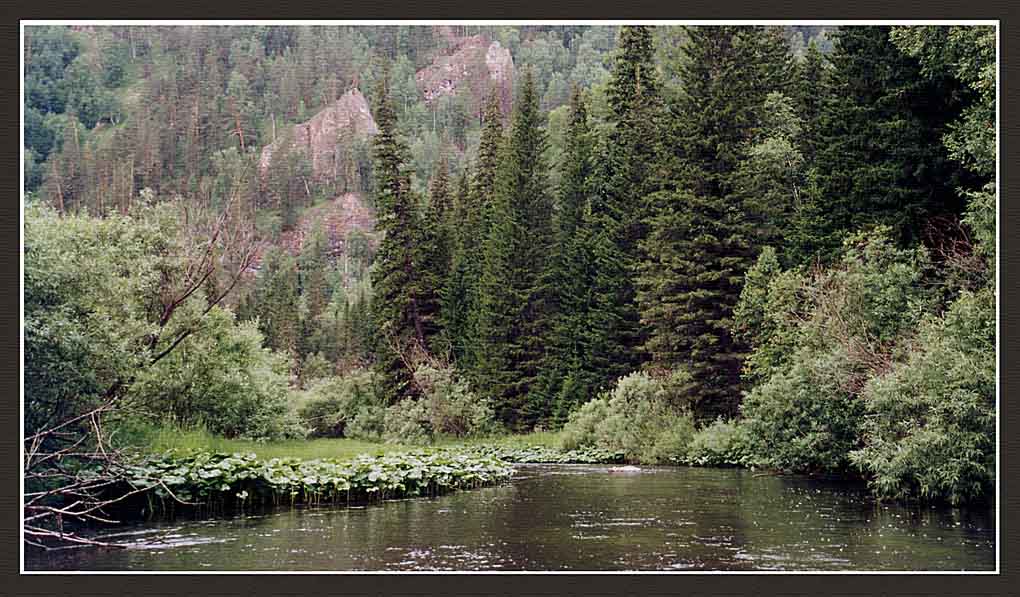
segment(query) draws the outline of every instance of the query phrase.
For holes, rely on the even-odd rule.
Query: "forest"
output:
[[[629,463],[730,467],[863,480],[877,499],[964,504],[991,499],[995,489],[997,400],[996,31],[989,26],[532,26],[31,26],[24,35],[24,421],[26,517],[41,538],[60,505],[102,486],[81,471],[111,470],[170,436],[263,443],[342,437],[373,445],[427,446],[531,434],[565,454],[605,453]]]

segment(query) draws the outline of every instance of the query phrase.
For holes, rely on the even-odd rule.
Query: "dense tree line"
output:
[[[330,250],[322,227],[304,231],[298,251],[266,246],[242,298],[217,306],[208,328],[222,330],[215,340],[196,334],[187,345],[212,352],[229,339],[277,388],[288,373],[309,428],[369,438],[565,427],[570,443],[601,443],[639,460],[746,465],[867,476],[881,495],[962,501],[986,494],[994,477],[995,165],[995,35],[989,28],[853,26],[825,29],[753,26],[453,28],[457,35],[483,33],[511,48],[517,65],[516,96],[507,115],[495,90],[476,119],[457,98],[426,108],[414,86],[414,72],[445,46],[444,31],[421,28],[255,28],[158,29],[149,36],[129,27],[100,35],[114,49],[82,53],[73,35],[51,28],[37,34],[26,136],[36,169],[29,184],[60,213],[135,214],[137,189],[150,186],[160,197],[181,194],[270,240],[296,227],[301,211],[337,188],[311,190],[306,159],[281,154],[264,184],[253,177],[254,149],[274,138],[274,128],[306,119],[355,79],[369,94],[379,133],[345,163],[342,188],[366,193],[377,220],[373,238],[349,236],[341,256]],[[140,404],[170,403],[181,420],[210,399],[196,377],[220,379],[206,368],[161,387],[161,368],[184,367],[174,356],[132,386]],[[61,87],[81,69],[99,75],[92,95],[127,101],[122,113],[90,103]],[[192,298],[217,297],[234,287],[213,273]],[[81,56],[110,56],[97,72]],[[233,376],[231,395],[255,382]],[[253,356],[259,342],[272,356]],[[262,402],[278,406],[279,392]]]
[[[974,370],[953,383],[967,386],[970,414],[949,424],[943,415],[897,412],[889,387],[926,356],[945,325],[978,326],[966,333],[989,334],[990,264],[978,264],[984,207],[992,170],[975,167],[990,138],[978,135],[994,122],[980,81],[993,61],[987,30],[929,28],[845,27],[832,33],[829,55],[810,44],[796,57],[779,27],[687,27],[681,51],[668,62],[656,56],[653,31],[645,27],[622,27],[602,97],[607,109],[593,119],[585,92],[575,88],[557,165],[545,165],[546,136],[531,73],[524,76],[506,132],[492,123],[460,201],[481,213],[436,226],[451,230],[467,220],[475,232],[471,254],[438,263],[404,257],[453,287],[446,300],[464,312],[443,319],[453,367],[491,400],[497,417],[512,430],[554,424],[634,370],[668,380],[666,407],[702,423],[743,415],[756,451],[778,468],[808,471],[850,469],[875,476],[882,493],[968,498],[988,488],[993,393]],[[871,422],[879,413],[916,428],[918,457],[966,426],[974,452],[942,473],[892,470],[884,444],[905,432]],[[992,367],[990,344],[972,343],[945,350],[974,351]],[[942,321],[961,308],[977,320]],[[683,82],[672,94],[664,93],[663,77]],[[559,189],[550,189],[547,167],[558,170]],[[474,299],[466,301],[465,276],[474,281]]]

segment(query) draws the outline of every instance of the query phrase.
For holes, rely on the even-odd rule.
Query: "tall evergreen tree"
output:
[[[961,183],[959,165],[951,161],[941,140],[949,124],[960,113],[960,82],[947,75],[922,77],[917,60],[899,51],[889,38],[890,26],[841,27],[836,34],[830,59],[833,65],[826,78],[828,89],[821,110],[817,144],[816,172],[819,192],[811,194],[813,218],[805,219],[804,237],[814,242],[804,249],[806,260],[814,255],[830,258],[847,232],[878,224],[889,225],[903,243],[920,239],[928,218],[950,214],[958,215],[962,210],[962,200],[953,190]]]
[[[525,72],[520,93],[515,103],[509,138],[497,174],[489,233],[485,241],[482,275],[479,281],[479,338],[482,349],[479,370],[489,396],[494,400],[498,417],[513,429],[528,428],[548,412],[549,405],[544,403],[536,383],[546,347],[546,335],[550,325],[548,279],[542,275],[553,243],[552,204],[547,188],[547,173],[543,156],[547,145],[531,70]]]
[[[645,345],[655,369],[687,368],[693,376],[688,399],[697,402],[696,413],[703,417],[735,413],[739,399],[742,346],[730,333],[730,320],[739,296],[743,275],[754,259],[754,221],[737,188],[737,169],[754,137],[759,133],[766,95],[789,84],[790,64],[782,38],[772,29],[757,27],[691,27],[680,71],[684,86],[678,102],[675,127],[677,172],[681,172],[672,189],[652,194],[653,212],[649,219],[649,233],[643,245],[646,256],[639,281],[642,321],[651,329]]]
[[[467,355],[468,347],[471,337],[469,326],[471,287],[473,280],[469,278],[469,266],[474,256],[471,252],[475,246],[475,231],[469,224],[472,213],[468,172],[466,168],[458,179],[451,212],[451,244],[450,269],[442,295],[441,320],[443,331],[443,344],[449,351],[452,358],[462,370],[468,368]]]
[[[253,294],[247,298],[247,304],[243,310],[248,317],[256,318],[266,346],[274,350],[293,353],[297,351],[300,333],[298,268],[295,259],[285,251],[274,247],[266,252],[262,260],[260,271]]]
[[[585,222],[588,205],[588,189],[590,181],[593,139],[588,120],[586,101],[582,90],[575,86],[570,98],[570,120],[566,133],[564,154],[560,166],[561,180],[558,192],[557,208],[554,219],[556,240],[547,275],[554,288],[552,306],[554,316],[547,355],[541,367],[542,382],[540,386],[552,405],[552,418],[561,423],[573,408],[589,399],[591,390],[599,381],[587,365],[583,340],[588,329],[588,314],[591,286],[594,275]]]
[[[588,243],[595,274],[592,284],[589,329],[585,336],[585,367],[594,373],[597,386],[607,386],[620,376],[636,368],[644,360],[640,350],[644,334],[637,307],[634,282],[640,257],[639,241],[645,235],[646,197],[659,188],[663,180],[662,145],[663,106],[653,59],[652,33],[647,26],[621,27],[607,94],[611,108],[609,137],[601,140],[593,167],[591,190],[591,205],[586,217],[586,226],[590,231]]]
[[[444,157],[430,185],[427,209],[420,219],[421,238],[419,249],[422,259],[419,269],[421,276],[421,287],[419,311],[428,348],[434,353],[446,352],[446,347],[442,332],[442,294],[450,275],[452,242],[450,220],[452,213],[448,180],[447,165]]]
[[[469,373],[476,382],[480,381],[478,365],[483,355],[479,328],[481,312],[478,283],[482,274],[484,258],[483,243],[490,231],[497,169],[499,165],[504,139],[500,98],[497,90],[493,89],[488,98],[483,117],[483,126],[479,142],[478,155],[471,182],[470,192],[463,210],[464,218],[463,223],[464,233],[459,244],[459,267],[463,268],[464,298],[466,314],[464,351],[460,360],[461,368]]]
[[[425,329],[420,311],[421,276],[418,268],[421,263],[420,249],[417,211],[406,168],[408,149],[397,133],[397,119],[384,78],[378,84],[377,95],[376,120],[379,130],[373,141],[376,190],[377,230],[383,234],[376,257],[371,277],[374,294],[372,305],[378,331],[376,365],[382,384],[383,395],[387,401],[394,402],[413,394],[412,375],[408,361],[414,350],[425,347]]]
[[[791,94],[796,103],[798,114],[803,123],[801,134],[797,140],[807,163],[813,163],[817,149],[817,136],[822,103],[826,90],[824,80],[827,64],[825,57],[821,52],[813,39],[809,43],[803,59],[797,64],[795,85]]]

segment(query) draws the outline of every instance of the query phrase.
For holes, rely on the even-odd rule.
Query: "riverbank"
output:
[[[189,452],[233,453],[251,453],[262,459],[278,458],[321,459],[351,459],[361,455],[378,456],[424,449],[418,445],[364,441],[346,438],[324,438],[267,442],[224,438],[202,430],[182,430],[170,428],[161,428],[145,434],[144,441],[135,442],[139,446],[144,446],[145,453],[160,454],[168,451]],[[559,449],[561,432],[533,432],[526,434],[483,437],[466,439],[462,438],[449,438],[441,439],[425,449],[448,448],[462,446],[497,446],[503,448],[516,448],[535,447]]]

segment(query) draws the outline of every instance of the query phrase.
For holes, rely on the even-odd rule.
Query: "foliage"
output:
[[[383,436],[388,441],[400,443],[430,443],[440,437],[463,437],[489,435],[499,430],[490,400],[477,397],[465,380],[456,377],[454,369],[423,364],[415,371],[415,382],[421,390],[421,399],[406,399],[386,410]]]
[[[674,405],[681,388],[688,380],[686,375],[676,373],[669,378],[657,379],[645,373],[634,373],[620,379],[613,390],[583,405],[570,416],[563,430],[562,446],[567,449],[591,446],[623,454],[626,460],[647,463],[664,463],[681,457],[694,434],[694,426],[689,414],[679,411]]]
[[[995,473],[996,377],[995,354],[995,296],[989,289],[975,293],[965,292],[941,317],[933,317],[924,323],[918,339],[918,348],[911,352],[909,358],[886,375],[871,380],[862,392],[866,410],[862,432],[864,447],[849,454],[855,465],[871,477],[871,485],[880,498],[919,498],[927,501],[944,500],[956,504],[989,495],[994,483]]]
[[[302,422],[313,437],[351,437],[349,427],[364,409],[376,405],[374,375],[368,371],[361,370],[350,373],[342,377],[325,377],[313,381],[300,397],[297,412]]]
[[[723,467],[728,466],[749,467],[756,463],[750,436],[745,425],[740,421],[717,419],[707,426],[697,431],[686,448],[686,452],[680,461],[695,466]]]
[[[750,274],[738,313],[740,328],[750,335],[754,351],[746,364],[748,376],[761,382],[746,396],[741,409],[756,445],[756,451],[769,465],[787,470],[810,471],[839,471],[847,468],[847,452],[859,446],[863,405],[859,396],[868,379],[886,372],[896,359],[902,337],[911,333],[933,307],[936,295],[926,278],[930,266],[925,250],[898,249],[893,243],[888,230],[880,229],[870,234],[855,235],[846,242],[840,264],[807,277],[775,272],[774,254],[766,251]],[[773,272],[766,288],[764,275]]]
[[[477,376],[484,381],[479,385],[493,401],[499,420],[515,429],[529,428],[549,414],[549,402],[537,386],[552,316],[549,302],[551,281],[547,273],[547,259],[554,242],[551,218],[553,212],[551,198],[548,192],[544,158],[546,140],[531,71],[526,71],[514,108],[509,135],[496,176],[489,231],[483,245],[484,258],[478,283],[477,326],[478,349]]]
[[[504,461],[514,463],[527,463],[536,464],[540,463],[561,464],[609,464],[622,462],[624,455],[620,452],[589,446],[566,450],[557,449],[546,446],[528,445],[518,447],[495,444],[483,444],[475,446],[458,446],[451,449],[461,453],[483,456],[489,456]]]
[[[27,436],[93,408],[119,380],[126,379],[147,363],[144,338],[155,331],[148,312],[148,303],[159,284],[160,255],[172,241],[158,221],[116,216],[101,220],[82,216],[61,217],[53,210],[36,204],[25,208],[24,299],[25,393],[25,429]]]
[[[228,437],[247,437],[257,439],[280,439],[305,435],[289,410],[290,362],[286,357],[262,348],[262,337],[253,323],[234,324],[233,313],[215,306],[204,319],[202,334],[189,336],[171,354],[140,374],[129,390],[130,406],[141,409],[145,416],[154,420],[165,420],[184,427],[202,425],[211,432]]]
[[[961,175],[959,163],[948,159],[947,149],[941,142],[949,123],[960,113],[961,83],[944,72],[932,77],[922,76],[918,61],[900,51],[890,39],[891,27],[845,27],[838,29],[830,59],[834,67],[826,77],[826,97],[821,110],[817,139],[818,149],[816,167],[820,192],[808,197],[808,208],[823,216],[813,220],[803,234],[814,242],[801,257],[803,263],[816,254],[827,260],[837,254],[845,234],[870,226],[889,225],[899,243],[916,242],[922,235],[926,219],[958,213],[963,209],[955,187]]]
[[[426,289],[421,286],[423,272],[419,268],[422,261],[417,200],[413,197],[407,170],[407,146],[397,132],[394,108],[386,80],[381,80],[378,86],[375,118],[380,130],[373,140],[374,172],[376,183],[375,204],[377,211],[377,228],[383,235],[372,271],[373,311],[378,333],[378,350],[376,365],[385,401],[391,404],[414,394],[410,368],[406,360],[412,348],[426,346],[422,316],[418,309],[419,298]]]
[[[756,457],[765,465],[782,470],[800,472],[841,472],[848,469],[848,453],[859,446],[860,426],[864,412],[863,404],[845,388],[846,383],[856,372],[847,355],[840,351],[818,354],[805,350],[794,355],[791,365],[754,388],[745,396],[741,409]]]
[[[358,500],[390,499],[407,496],[434,495],[453,490],[478,487],[508,481],[513,472],[511,465],[491,457],[467,455],[449,451],[429,453],[419,451],[375,457],[363,455],[348,461],[331,459],[303,460],[292,458],[257,459],[254,454],[231,454],[200,452],[195,454],[166,453],[145,458],[129,469],[129,482],[136,487],[150,487],[165,504],[172,504],[172,499],[195,502],[199,505],[220,503],[242,505],[268,502],[313,503]]]

